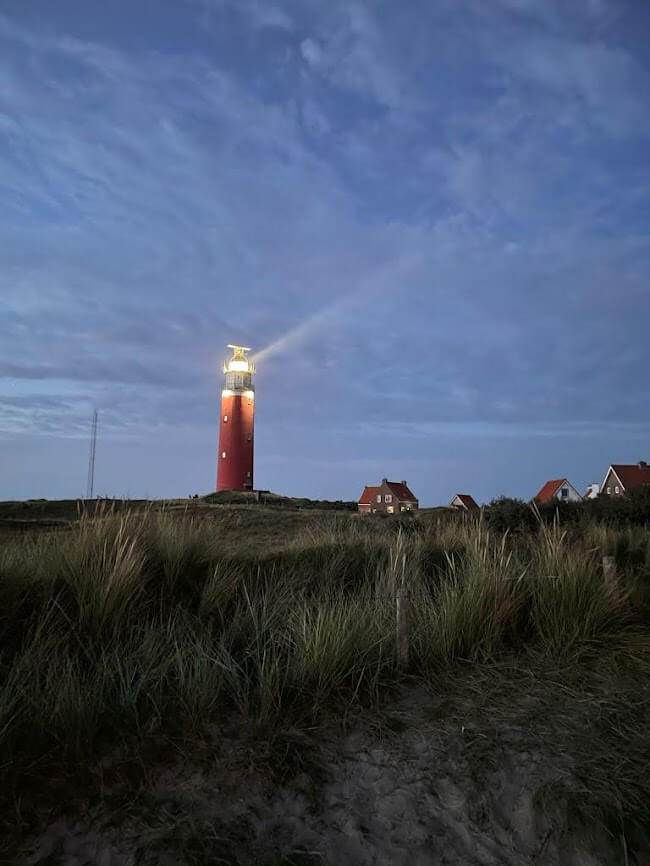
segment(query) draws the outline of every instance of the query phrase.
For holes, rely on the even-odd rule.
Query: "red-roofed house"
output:
[[[450,507],[460,510],[467,511],[477,510],[480,508],[471,495],[467,494],[458,494],[450,501]]]
[[[418,500],[409,489],[406,481],[396,482],[391,482],[384,478],[379,486],[366,486],[360,498],[358,505],[359,513],[386,513],[390,514],[417,510],[419,505]]]
[[[650,486],[650,466],[644,461],[640,461],[636,464],[629,465],[619,464],[611,464],[607,472],[601,488],[601,493],[611,496],[621,496],[634,489]]]
[[[555,500],[563,502],[577,502],[582,501],[583,497],[581,495],[566,478],[547,481],[533,499],[539,504],[547,504]]]

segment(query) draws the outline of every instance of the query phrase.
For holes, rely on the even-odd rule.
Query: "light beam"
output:
[[[303,342],[315,334],[329,322],[347,309],[353,307],[365,294],[382,295],[390,288],[396,288],[395,284],[397,280],[401,280],[422,261],[422,256],[419,254],[403,257],[382,268],[380,272],[365,277],[358,288],[351,293],[316,312],[299,324],[288,331],[255,355],[254,359],[255,363],[266,361],[271,357],[282,352],[290,346],[294,348],[297,343]]]

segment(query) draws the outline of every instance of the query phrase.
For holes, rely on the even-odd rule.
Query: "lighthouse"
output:
[[[228,348],[232,350],[232,357],[223,365],[224,380],[221,398],[221,407],[217,472],[217,491],[228,490],[244,491],[253,489],[254,417],[254,400],[255,396],[252,378],[255,368],[247,356],[250,348],[229,344]]]

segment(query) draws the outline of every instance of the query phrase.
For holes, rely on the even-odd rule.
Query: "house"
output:
[[[573,485],[565,478],[561,478],[547,481],[536,495],[533,500],[541,505],[550,503],[554,500],[562,502],[577,502],[582,501],[582,497]]]
[[[390,514],[417,510],[419,504],[417,499],[409,489],[406,481],[392,482],[384,478],[379,486],[366,486],[358,502],[358,513],[386,513]]]
[[[467,512],[480,509],[479,507],[471,495],[467,494],[458,494],[450,501],[450,507]]]
[[[650,467],[644,460],[630,465],[620,464],[614,464],[610,465],[600,489],[603,494],[611,496],[623,496],[631,490],[650,486]]]
[[[599,495],[600,491],[600,485],[597,483],[593,483],[588,486],[583,498],[586,500],[595,499]]]

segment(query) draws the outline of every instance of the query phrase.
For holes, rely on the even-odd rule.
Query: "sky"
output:
[[[579,489],[602,479],[609,464],[650,459],[650,4],[645,0],[145,0],[106,3],[94,0],[1,0],[0,5],[0,499],[77,497],[85,491],[92,409],[100,412],[94,490],[104,496],[183,496],[215,490],[221,366],[232,341],[253,347],[257,362],[255,486],[290,495],[351,499],[384,477],[407,480],[422,505],[446,504],[456,492],[470,492],[481,503],[503,494],[530,499],[548,478],[567,477]]]

